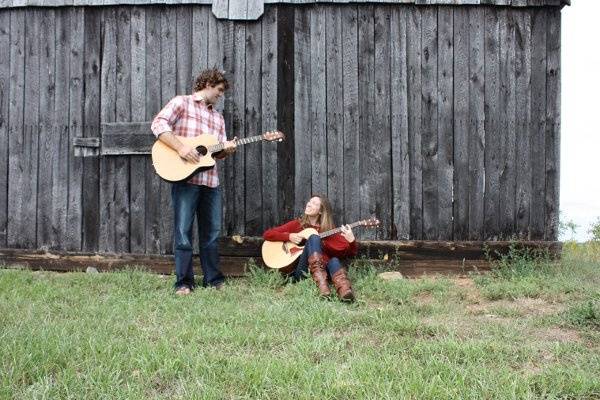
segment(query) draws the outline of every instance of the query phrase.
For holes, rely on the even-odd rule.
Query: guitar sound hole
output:
[[[208,151],[206,147],[204,146],[198,146],[196,149],[201,156],[205,156],[206,155]]]
[[[303,238],[299,244],[297,245],[300,246],[305,246],[307,241],[307,240]]]

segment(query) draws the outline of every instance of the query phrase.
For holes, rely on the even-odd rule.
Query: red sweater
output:
[[[339,233],[323,238],[321,243],[324,262],[326,265],[330,258],[335,257],[342,258],[356,256],[358,248],[356,240],[350,243]],[[269,229],[263,233],[263,237],[265,240],[272,241],[289,241],[289,233],[297,233],[309,227],[313,228],[320,232],[320,227],[314,226],[302,227],[298,219],[295,219],[282,225]]]

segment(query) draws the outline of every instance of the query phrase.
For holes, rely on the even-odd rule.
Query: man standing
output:
[[[195,288],[194,273],[192,263],[192,229],[194,216],[198,218],[200,257],[200,261],[203,272],[203,286],[221,288],[224,278],[219,268],[218,240],[221,223],[221,194],[216,164],[212,169],[200,172],[187,181],[172,184],[172,201],[174,213],[174,248],[176,279],[175,286],[176,294],[188,295]],[[180,157],[190,162],[199,162],[200,156],[194,147],[184,145],[177,136],[192,137],[202,134],[210,134],[216,136],[219,142],[224,143],[224,150],[214,157],[221,159],[234,152],[236,147],[235,140],[230,141],[226,139],[224,118],[214,107],[229,85],[222,72],[216,69],[208,69],[201,72],[195,81],[193,94],[189,95],[177,96],[169,101],[165,107],[154,118],[151,129],[158,139],[176,151]]]

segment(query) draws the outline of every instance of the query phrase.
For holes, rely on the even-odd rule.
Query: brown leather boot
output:
[[[315,252],[308,258],[309,268],[313,279],[318,287],[319,291],[321,297],[327,297],[331,295],[331,292],[327,280],[327,275],[321,254]]]
[[[332,279],[333,283],[335,287],[339,298],[343,301],[347,301],[351,302],[355,300],[355,297],[351,285],[349,278],[348,280],[347,272],[345,268],[342,268],[333,274]]]

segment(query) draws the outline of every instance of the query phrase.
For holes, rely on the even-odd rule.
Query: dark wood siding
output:
[[[222,235],[260,235],[265,228],[299,215],[311,193],[323,193],[330,197],[339,224],[376,214],[383,223],[377,230],[358,232],[362,239],[494,240],[515,236],[536,240],[557,240],[560,114],[560,7],[519,8],[486,6],[350,4],[268,5],[259,21],[241,22],[215,19],[209,5],[30,8],[1,9],[0,18],[0,92],[0,159],[0,247],[53,248],[64,250],[148,253],[170,253],[172,220],[169,185],[154,175],[145,142],[133,134],[143,132],[149,121],[172,96],[191,92],[194,75],[209,65],[225,69],[233,84],[220,108],[224,113],[229,137],[244,137],[275,129],[286,131],[286,142],[246,146],[219,166],[225,199]],[[105,156],[77,157],[71,144],[73,138],[104,138]],[[121,132],[132,122],[132,142]]]

